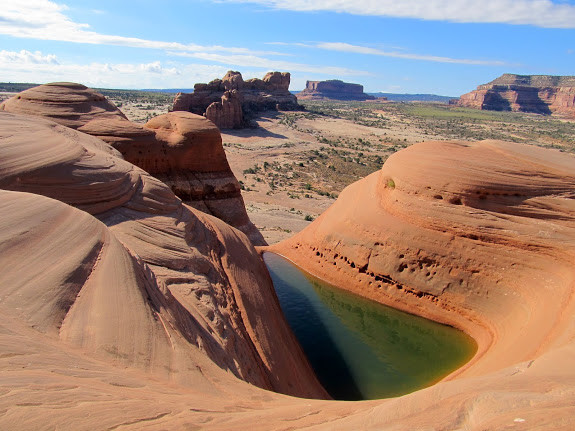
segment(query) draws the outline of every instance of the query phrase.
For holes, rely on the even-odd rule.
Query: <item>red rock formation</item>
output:
[[[575,77],[567,76],[554,76],[538,75],[532,76],[506,74],[487,84],[478,86],[477,90],[463,95],[454,103],[461,106],[487,110],[525,112],[544,114],[555,114],[564,116],[575,117]]]
[[[346,83],[339,80],[330,80],[326,81],[307,81],[305,89],[296,95],[299,100],[322,100],[326,99],[343,100],[373,100],[377,99],[373,96],[368,95],[363,92],[363,86],[358,84]]]
[[[381,171],[347,188],[333,206],[293,240],[276,247],[305,267],[351,290],[467,329],[479,341],[480,351],[465,369],[429,388],[395,399],[348,403],[285,397],[241,382],[234,376],[276,382],[291,374],[291,385],[310,390],[290,337],[281,333],[279,310],[251,246],[242,235],[218,220],[182,205],[166,186],[121,159],[101,141],[45,121],[31,126],[30,119],[2,113],[0,117],[0,187],[21,191],[0,191],[0,392],[0,429],[191,429],[236,430],[303,429],[326,430],[502,429],[563,430],[575,428],[575,324],[575,205],[574,157],[562,153],[509,143],[421,143],[392,155]]]
[[[255,245],[265,244],[263,237],[249,219],[241,193],[239,183],[233,174],[226,159],[219,130],[212,122],[203,117],[186,112],[173,112],[152,118],[144,127],[154,132],[157,144],[153,147],[129,145],[126,151],[123,146],[117,147],[127,160],[145,169],[169,186],[175,194],[191,206],[204,212],[215,216],[245,233]]]
[[[221,98],[221,102],[213,102],[206,108],[205,117],[216,125],[221,129],[237,129],[242,128],[244,124],[243,113],[240,99],[237,88],[233,90],[225,91]]]
[[[462,328],[477,340],[480,350],[471,362],[453,374],[452,395],[481,397],[488,393],[499,393],[502,397],[512,399],[518,391],[548,393],[549,386],[558,391],[550,405],[564,405],[571,402],[571,396],[559,395],[574,388],[575,369],[559,358],[567,351],[574,352],[575,268],[575,160],[572,156],[531,146],[491,141],[477,143],[447,142],[427,142],[414,145],[391,156],[381,170],[344,190],[335,204],[303,231],[292,238],[271,248],[317,276],[341,287],[382,302]],[[535,413],[531,406],[508,414],[545,421],[547,413],[544,408]],[[540,380],[539,372],[527,370],[533,362],[552,367],[546,371],[565,379],[548,376]],[[426,406],[449,403],[439,387],[427,395],[441,398],[426,401]],[[409,398],[422,400],[426,397],[423,393]],[[519,380],[513,370],[521,370],[522,376]],[[459,410],[466,411],[463,400]],[[453,422],[447,429],[456,428]]]
[[[270,72],[262,79],[252,79],[244,81],[240,73],[233,71],[228,71],[224,78],[214,80],[207,84],[195,84],[193,93],[178,93],[174,100],[173,111],[187,111],[201,115],[208,116],[208,108],[213,104],[209,114],[219,128],[235,128],[244,127],[248,124],[251,117],[261,111],[270,110],[300,110],[301,108],[297,103],[297,98],[289,92],[290,73]],[[227,99],[223,93],[233,90],[237,91],[237,98],[241,105],[241,121],[230,120],[230,115],[238,116],[237,109],[237,102],[230,100],[226,102],[221,98]],[[229,105],[230,114],[224,115],[224,105],[228,102],[232,103]]]
[[[120,121],[127,120],[124,114],[101,94],[80,84],[65,82],[56,82],[31,88],[22,92],[0,104],[0,111],[4,110],[13,113],[39,116],[51,119],[68,127],[77,128],[95,119]]]
[[[165,184],[120,158],[117,152],[100,140],[45,120],[0,113],[0,180],[1,190],[0,279],[1,313],[50,337],[110,363],[141,370],[184,387],[193,387],[202,379],[203,367],[213,371],[214,364],[240,378],[260,387],[299,396],[310,397],[325,396],[281,314],[271,281],[263,263],[245,236],[221,221],[182,204]]]
[[[67,126],[100,138],[120,151],[125,159],[167,183],[176,195],[192,206],[219,218],[244,232],[257,245],[265,244],[263,236],[249,220],[240,191],[240,187],[228,164],[223,148],[219,130],[209,121],[202,117],[187,113],[168,113],[152,119],[144,126],[131,122],[110,102],[98,93],[79,84],[57,83],[38,86],[20,93],[0,105],[0,110],[46,117]],[[237,82],[231,76],[227,82]]]

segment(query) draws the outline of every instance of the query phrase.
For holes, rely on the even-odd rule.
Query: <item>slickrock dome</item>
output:
[[[102,95],[80,84],[68,83],[53,83],[31,88],[9,99],[0,105],[0,111],[31,115],[47,118],[101,139],[118,149],[126,160],[150,173],[168,184],[176,195],[192,206],[217,217],[246,233],[255,245],[267,244],[262,235],[250,221],[240,191],[240,186],[228,164],[218,128],[208,120],[200,116],[184,112],[167,113],[152,119],[145,125],[129,122],[123,113]]]
[[[119,120],[127,120],[124,114],[101,94],[83,85],[69,82],[55,82],[31,88],[22,92],[0,104],[0,109],[14,113],[45,117],[71,128],[78,128],[94,119]]]
[[[414,145],[391,156],[382,170],[348,187],[327,211],[297,236],[272,248],[325,279],[369,297],[462,328],[475,337],[480,348],[471,362],[436,385],[398,398],[360,402],[339,402],[288,397],[261,388],[307,397],[325,397],[284,320],[264,265],[245,235],[218,219],[184,205],[165,184],[119,157],[119,153],[99,139],[42,119],[0,112],[0,393],[0,429],[170,429],[251,430],[290,429],[330,430],[501,429],[564,430],[575,428],[575,158],[557,151],[503,142],[429,142]]]
[[[257,386],[304,397],[326,397],[282,316],[265,266],[245,236],[221,221],[184,205],[165,184],[119,157],[117,152],[100,140],[45,120],[0,112],[0,187],[2,191],[1,303],[3,314],[20,320],[25,324],[105,361],[145,371],[187,387],[202,377],[202,367],[215,365]]]

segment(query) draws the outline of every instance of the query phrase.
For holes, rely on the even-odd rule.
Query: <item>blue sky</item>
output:
[[[260,77],[273,69],[292,73],[291,90],[302,90],[306,80],[338,79],[362,84],[368,92],[429,93],[457,96],[504,73],[575,75],[575,0],[166,0],[98,0],[2,0],[0,11],[0,81],[29,82],[75,81],[94,87],[117,88],[191,88],[195,82],[207,82],[224,74],[228,70],[239,70],[245,78]]]

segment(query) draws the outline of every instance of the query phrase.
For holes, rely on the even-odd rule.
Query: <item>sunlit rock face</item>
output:
[[[3,313],[46,336],[113,364],[139,370],[185,387],[210,380],[201,370],[219,369],[259,387],[304,397],[326,397],[283,318],[265,266],[245,235],[221,221],[183,204],[165,184],[120,157],[118,152],[101,140],[45,120],[0,112],[0,186],[2,190],[1,292]]]
[[[575,76],[523,75],[504,74],[490,83],[478,86],[476,90],[463,95],[453,103],[462,106],[485,110],[527,112],[547,115],[552,114],[570,117],[575,117]]]
[[[240,185],[229,167],[223,147],[220,133],[213,123],[201,116],[181,112],[164,114],[154,118],[144,125],[130,122],[119,109],[99,93],[80,84],[68,83],[54,83],[38,86],[22,92],[1,104],[0,109],[9,112],[44,117],[104,140],[118,150],[126,160],[150,173],[168,184],[176,195],[192,206],[217,217],[244,232],[257,245],[265,244],[263,237],[248,217],[240,190]]]
[[[273,248],[308,270],[346,289],[463,328],[479,342],[479,352],[465,368],[431,387],[399,398],[350,403],[289,397],[261,389],[268,388],[302,396],[324,397],[281,315],[264,267],[246,236],[219,220],[183,204],[164,183],[119,157],[119,152],[100,140],[46,120],[0,112],[0,374],[0,429],[198,429],[231,430],[308,429],[327,430],[502,429],[559,430],[575,428],[575,322],[575,223],[574,156],[555,151],[501,142],[425,142],[391,155],[382,170],[345,189],[336,203],[298,236]]]
[[[375,100],[375,97],[364,93],[362,84],[347,83],[339,80],[329,80],[325,81],[306,81],[306,88],[297,94],[297,98],[300,100],[347,100],[356,101]]]
[[[230,71],[221,79],[216,79],[208,83],[199,83],[195,85],[193,93],[178,93],[174,100],[173,111],[188,111],[199,115],[203,115],[214,122],[221,129],[238,129],[250,126],[250,121],[254,115],[261,111],[292,110],[301,110],[302,108],[297,102],[297,98],[289,91],[290,79],[290,73],[284,72],[269,72],[261,79],[255,78],[244,81],[240,72],[234,71]]]

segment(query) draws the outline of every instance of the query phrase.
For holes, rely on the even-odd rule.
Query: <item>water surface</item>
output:
[[[433,384],[471,359],[477,348],[475,341],[464,333],[454,328],[380,304],[332,286],[306,273],[282,257],[271,253],[265,253],[264,258],[269,270],[283,311],[320,381],[333,398],[344,400],[375,399],[402,395]]]

